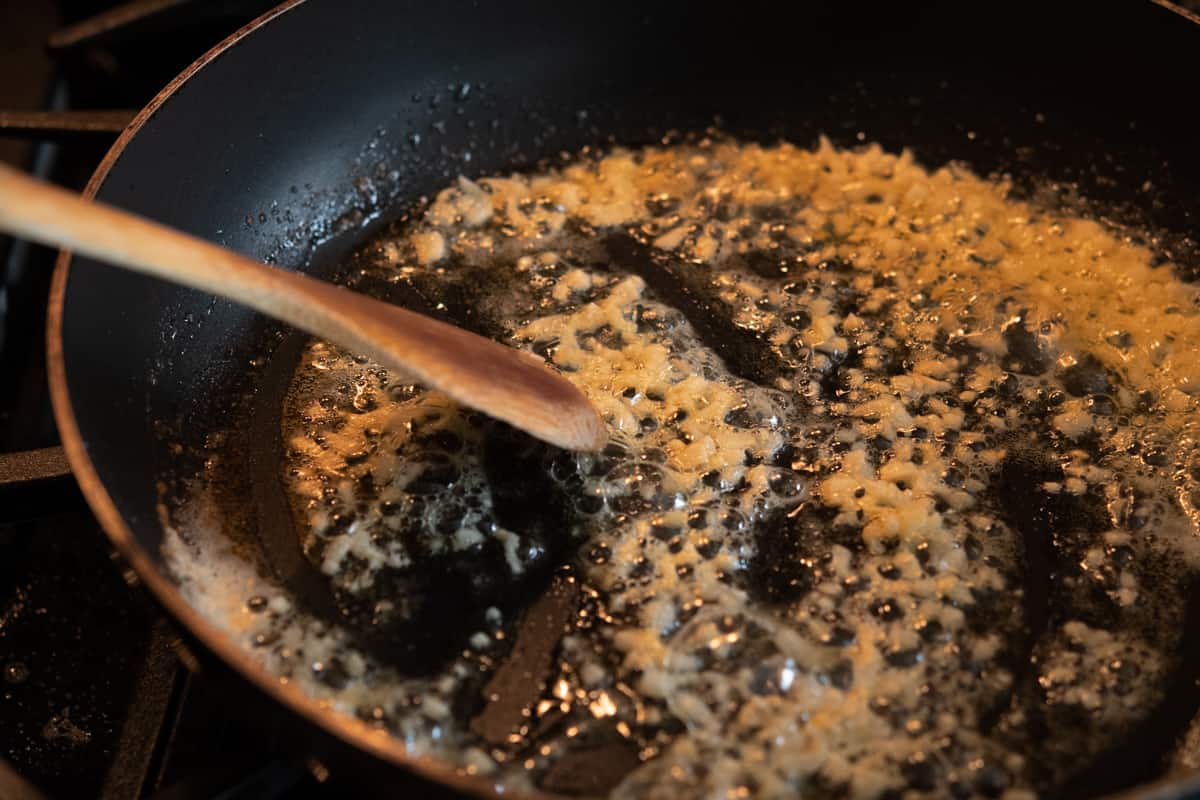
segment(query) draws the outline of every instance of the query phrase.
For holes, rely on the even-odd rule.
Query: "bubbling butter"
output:
[[[413,753],[432,753],[506,786],[560,790],[580,751],[629,752],[630,762],[601,786],[614,797],[1029,797],[1062,784],[1120,738],[1159,701],[1177,660],[1186,604],[1177,589],[1195,570],[1196,469],[1189,470],[1200,380],[1200,295],[1142,247],[1100,225],[1011,198],[1008,185],[953,165],[929,171],[905,153],[709,140],[590,156],[539,174],[461,180],[435,197],[414,222],[387,235],[368,274],[410,291],[436,312],[542,356],[588,394],[608,423],[613,441],[601,454],[555,452],[321,341],[306,348],[286,402],[284,475],[305,552],[342,596],[367,602],[377,617],[420,616],[419,572],[440,564],[478,601],[457,616],[464,632],[432,674],[414,675],[370,657],[348,632],[313,621],[258,584],[253,608],[216,600],[214,582],[188,578],[214,550],[198,535],[175,540],[169,555],[189,597],[249,644],[269,666],[336,707],[400,736]],[[481,685],[509,652],[522,610],[505,604],[569,561],[583,599],[536,701],[505,741],[483,741],[459,709],[479,707]]]

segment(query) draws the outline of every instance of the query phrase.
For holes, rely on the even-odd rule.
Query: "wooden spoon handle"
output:
[[[279,271],[205,241],[102,204],[91,202],[52,185],[29,177],[11,168],[0,164],[0,229],[29,240],[74,251],[108,263],[251,304],[258,295],[270,291]]]
[[[105,262],[231,299],[407,373],[458,400],[554,444],[574,450],[600,447],[605,439],[604,424],[585,395],[535,357],[437,321],[303,275],[268,266],[224,248],[123,211],[85,199],[0,165],[0,229],[43,244],[65,248]]]

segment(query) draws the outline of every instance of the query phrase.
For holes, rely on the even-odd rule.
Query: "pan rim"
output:
[[[66,294],[73,253],[61,250],[57,256],[49,293],[46,332],[48,383],[53,413],[66,457],[85,499],[114,547],[160,604],[213,654],[273,701],[356,750],[450,788],[479,797],[547,797],[542,792],[505,792],[486,779],[461,773],[442,758],[409,755],[395,736],[328,708],[290,682],[283,684],[234,640],[194,608],[135,538],[96,470],[79,429],[68,388],[62,336]],[[213,46],[164,86],[134,118],[103,157],[81,194],[93,198],[106,181],[110,170],[149,119],[209,63],[276,18],[304,4],[307,0],[284,0]],[[1200,783],[1200,772],[1186,772],[1145,783],[1106,797],[1116,800],[1152,800],[1177,798]],[[1168,0],[1147,1],[1200,28],[1200,16]]]
[[[49,293],[46,329],[48,383],[54,417],[67,459],[85,500],[116,550],[163,607],[208,649],[257,689],[288,710],[359,751],[453,789],[481,797],[522,796],[498,790],[494,782],[460,772],[447,761],[433,756],[418,756],[406,752],[402,742],[390,734],[325,706],[292,682],[282,683],[226,633],[193,607],[137,541],[93,465],[75,415],[67,381],[62,334],[66,295],[73,253],[62,249],[57,256]],[[304,4],[307,0],[285,0],[214,45],[162,88],[127,126],[101,160],[81,195],[94,198],[125,149],[146,123],[200,70],[274,19]],[[535,791],[526,797],[545,796]]]

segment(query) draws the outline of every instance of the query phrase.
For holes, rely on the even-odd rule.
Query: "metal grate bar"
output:
[[[64,111],[10,111],[0,110],[0,136],[39,139],[62,139],[83,135],[114,134],[122,132],[137,113],[131,110]]]
[[[53,50],[63,50],[94,43],[109,38],[117,32],[133,32],[141,24],[163,13],[191,3],[196,0],[133,0],[59,30],[48,36],[48,46]]]
[[[116,7],[56,31],[48,37],[47,44],[52,51],[63,51],[96,45],[104,45],[146,37],[150,34],[182,29],[194,24],[218,20],[248,20],[274,6],[278,0],[132,0]]]

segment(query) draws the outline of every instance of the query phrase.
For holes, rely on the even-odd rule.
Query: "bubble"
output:
[[[343,663],[337,657],[326,661],[316,661],[311,664],[310,669],[318,681],[334,689],[341,689],[346,687],[350,681],[350,677]]]
[[[11,685],[18,685],[24,683],[29,679],[31,672],[28,666],[24,662],[14,661],[5,665],[3,672],[5,682]]]
[[[566,741],[634,741],[648,760],[691,731],[735,762],[754,738],[728,707],[769,700],[802,727],[821,693],[854,691],[868,699],[893,753],[882,766],[861,767],[860,741],[832,749],[895,791],[996,794],[1029,788],[1020,770],[980,777],[1006,745],[978,737],[970,714],[1011,690],[1012,674],[975,653],[986,630],[1005,653],[1020,636],[1023,539],[997,512],[987,487],[997,467],[983,462],[1030,429],[1051,453],[1060,494],[1083,498],[1045,506],[1054,521],[1079,518],[1101,486],[1115,524],[1087,532],[1068,525],[1049,539],[1061,565],[1083,564],[1053,599],[1082,587],[1101,603],[1127,600],[1147,558],[1118,535],[1160,529],[1167,512],[1150,497],[1117,497],[1121,481],[1092,476],[1102,457],[1136,461],[1145,479],[1178,462],[1173,442],[1153,440],[1155,402],[1083,354],[1067,350],[1069,308],[1050,316],[970,282],[1005,265],[985,253],[1005,222],[973,207],[960,172],[943,171],[935,181],[914,163],[883,152],[831,152],[829,174],[806,162],[803,175],[828,190],[828,196],[775,198],[769,163],[739,174],[742,152],[713,139],[684,144],[686,157],[656,164],[650,151],[634,152],[623,163],[640,176],[614,226],[578,212],[602,195],[601,152],[574,161],[592,197],[574,196],[561,172],[534,186],[528,175],[454,183],[365,251],[362,272],[399,293],[415,291],[440,312],[550,361],[593,395],[618,434],[601,453],[524,458],[501,426],[334,348],[311,351],[301,422],[288,429],[289,481],[322,524],[316,555],[352,549],[336,578],[339,587],[356,587],[368,615],[377,592],[389,598],[377,618],[415,615],[418,593],[393,592],[388,580],[469,554],[473,570],[436,575],[460,595],[491,585],[508,621],[521,620],[525,599],[506,582],[514,564],[532,571],[567,560],[588,597],[555,659],[565,693],[530,709],[529,729],[486,756],[540,780]],[[478,742],[454,714],[429,721],[403,691],[404,699],[358,703],[359,716],[405,735],[417,752],[434,740],[452,755]],[[609,258],[601,239],[619,227],[642,244],[679,229],[679,239],[654,257],[687,280],[686,292],[652,284],[653,274]],[[473,699],[494,666],[480,655],[458,655],[413,684],[429,709],[458,692]],[[781,364],[778,381],[740,379],[730,372],[729,355],[702,344],[707,320]],[[292,650],[293,672],[340,699],[346,686],[329,651]],[[1155,680],[1152,666],[1134,679],[1113,664],[1146,664],[1124,650],[1091,665],[1111,696]],[[1068,442],[1044,421],[1078,407],[1097,419],[1098,438]],[[435,229],[446,239],[448,258],[432,266],[413,264],[407,234]],[[593,311],[634,271],[649,285],[617,318]],[[551,535],[526,536],[541,498],[565,496]],[[526,323],[559,314],[597,317],[596,325],[521,333]],[[1097,356],[1137,349],[1133,335],[1107,330],[1095,344]],[[953,197],[921,198],[929,214],[906,209],[905,191],[931,192],[942,179],[956,185]],[[1100,427],[1132,427],[1140,416],[1141,432],[1112,457]],[[599,685],[615,700],[602,717],[626,728],[590,728]],[[515,627],[474,621],[469,630],[512,642]],[[927,752],[943,718],[960,720],[945,748]],[[670,702],[642,689],[664,686],[658,656],[670,665]],[[1087,476],[1081,496],[1066,490],[1068,469]],[[447,102],[475,93],[468,83],[443,87]],[[502,525],[497,508],[536,509]],[[445,146],[446,166],[477,144]],[[761,148],[785,165],[801,150]],[[467,203],[481,191],[489,205],[471,218]],[[817,770],[816,791],[844,791]],[[878,650],[878,671],[855,666]],[[786,661],[785,644],[812,663]],[[683,765],[710,768],[710,752]],[[517,472],[539,488],[508,485]],[[583,290],[563,283],[577,269]],[[979,592],[962,587],[986,574]]]
[[[376,395],[364,386],[360,386],[356,390],[351,404],[354,410],[359,413],[366,413],[373,410],[377,407]]]
[[[768,486],[772,492],[783,497],[792,498],[801,494],[804,488],[804,483],[799,475],[789,470],[777,470],[772,472],[768,480]]]
[[[833,647],[842,647],[853,643],[856,638],[854,631],[846,627],[838,625],[831,628],[826,632],[821,634],[817,639],[822,644]]]
[[[747,520],[744,514],[736,509],[728,508],[723,508],[717,514],[717,520],[719,525],[726,530],[734,532],[746,529],[747,525]]]

